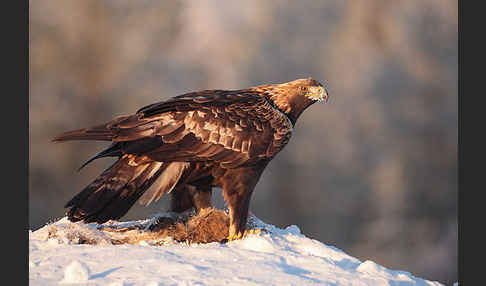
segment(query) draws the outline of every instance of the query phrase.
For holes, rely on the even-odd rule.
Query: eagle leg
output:
[[[248,215],[249,201],[250,195],[245,196],[247,197],[241,198],[241,202],[238,200],[233,200],[234,203],[228,203],[228,205],[230,220],[228,239],[228,241],[239,239],[245,237],[247,217]]]
[[[212,194],[211,187],[210,185],[196,186],[198,187],[191,185],[186,185],[186,189],[187,189],[191,197],[192,201],[192,203],[194,207],[198,213],[202,210],[206,210],[211,208],[211,200]]]
[[[230,220],[229,231],[227,240],[230,241],[243,238],[248,234],[246,227],[251,196],[254,189],[266,164],[266,162],[254,166],[232,169],[227,171],[222,179],[223,183],[223,196],[228,206]]]
[[[210,209],[211,207],[211,199],[212,193],[210,185],[203,185],[195,186],[190,184],[186,184],[178,187],[171,192],[170,210],[174,212],[181,213],[194,207],[198,214],[201,210]]]

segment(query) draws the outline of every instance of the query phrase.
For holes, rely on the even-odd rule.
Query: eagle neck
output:
[[[277,109],[285,115],[289,119],[294,127],[298,118],[306,108],[313,104],[314,102],[304,97],[298,96],[291,97],[277,96],[272,96],[268,99],[274,106]]]
[[[316,102],[303,97],[294,97],[289,103],[290,107],[291,106],[290,110],[287,114],[287,115],[294,125],[297,120],[304,110],[314,103]]]
[[[272,107],[281,113],[291,122],[293,128],[294,124],[295,126],[296,118],[289,116],[289,112],[288,114],[289,108],[288,110],[287,106],[279,106],[271,97],[267,97],[267,100]]]

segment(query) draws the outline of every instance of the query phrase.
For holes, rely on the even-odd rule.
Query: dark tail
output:
[[[160,162],[153,162],[136,165],[131,162],[131,156],[124,155],[90,184],[68,202],[65,207],[70,208],[67,213],[69,220],[74,222],[79,221],[103,223],[111,219],[118,219],[125,215],[133,205],[154,182],[167,167],[168,164]]]

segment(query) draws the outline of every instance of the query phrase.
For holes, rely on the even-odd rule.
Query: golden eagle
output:
[[[206,90],[188,93],[143,107],[132,115],[119,117],[107,123],[90,128],[81,129],[64,133],[53,139],[53,141],[84,140],[101,140],[113,142],[110,146],[86,162],[81,168],[96,159],[109,156],[118,157],[118,160],[66,204],[68,218],[72,221],[78,221],[103,223],[111,219],[120,219],[138,200],[145,205],[158,200],[165,193],[171,193],[171,211],[182,212],[194,207],[198,211],[210,207],[212,187],[220,187],[229,211],[230,223],[228,241],[246,236],[246,225],[251,195],[267,163],[288,143],[297,119],[304,110],[317,101],[328,101],[328,95],[321,83],[309,78],[279,84],[267,84],[239,90]]]

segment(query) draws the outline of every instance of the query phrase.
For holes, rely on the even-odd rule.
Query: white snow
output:
[[[410,272],[390,270],[369,260],[362,262],[338,249],[302,235],[297,225],[281,229],[264,223],[253,217],[259,227],[268,230],[257,235],[250,235],[244,239],[226,243],[191,244],[172,242],[162,246],[156,246],[147,241],[134,245],[130,244],[112,245],[108,243],[95,245],[77,244],[66,238],[48,238],[48,228],[53,225],[66,228],[75,226],[77,231],[83,229],[94,239],[101,239],[102,235],[95,237],[92,224],[72,223],[64,218],[33,232],[29,230],[29,277],[31,285],[56,285],[67,283],[77,283],[77,285],[109,285],[113,286],[130,285],[154,286],[159,285],[343,285],[393,285],[397,286],[416,285],[443,285],[415,277]],[[114,223],[125,226],[128,222]]]
[[[64,279],[60,282],[63,283],[78,283],[87,282],[89,278],[89,269],[85,264],[80,262],[76,260],[74,260],[65,268],[64,273]]]

